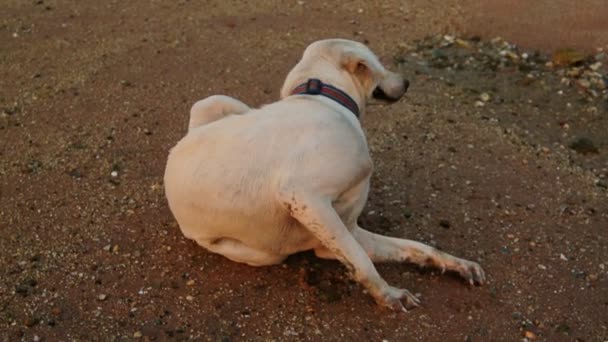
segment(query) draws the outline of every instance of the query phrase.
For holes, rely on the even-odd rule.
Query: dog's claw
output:
[[[483,285],[486,281],[485,273],[481,267],[478,263],[461,259],[457,268],[457,270],[462,277],[472,286],[476,284]]]
[[[379,301],[380,304],[389,308],[396,311],[408,312],[408,309],[421,306],[420,300],[406,289],[400,289],[393,287],[389,287],[387,292]],[[405,305],[401,300],[405,299]]]

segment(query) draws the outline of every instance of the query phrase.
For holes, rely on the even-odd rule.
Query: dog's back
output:
[[[291,98],[239,115],[229,115],[223,118],[192,129],[170,152],[165,173],[165,190],[169,205],[185,236],[199,242],[228,237],[245,241],[249,246],[266,250],[281,249],[283,255],[314,247],[314,238],[292,218],[275,196],[284,177],[295,174],[293,167],[298,164],[290,162],[304,150],[322,147],[327,136],[333,139],[343,131],[333,126],[349,125],[339,114],[328,112],[326,107],[319,106],[318,110],[303,98]],[[311,168],[320,168],[326,165],[310,165]],[[319,153],[333,153],[326,148]],[[345,137],[342,142],[353,141]],[[349,135],[358,133],[352,130]],[[317,139],[310,138],[317,135]]]

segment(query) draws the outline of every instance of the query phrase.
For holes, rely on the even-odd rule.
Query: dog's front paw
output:
[[[457,266],[455,269],[460,275],[472,285],[476,284],[483,285],[486,281],[485,273],[481,267],[478,263],[462,259],[459,259]]]
[[[416,307],[420,306],[420,300],[410,292],[405,289],[401,289],[390,286],[380,295],[376,297],[376,300],[379,305],[392,309],[390,310],[407,312],[407,310]],[[403,301],[403,300],[405,300],[405,307]]]

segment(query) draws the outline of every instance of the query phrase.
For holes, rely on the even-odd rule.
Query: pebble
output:
[[[566,74],[567,76],[572,78],[573,77],[578,77],[581,75],[582,71],[582,69],[580,68],[572,68],[568,70],[567,70]]]
[[[449,221],[444,219],[443,219],[439,221],[439,224],[442,228],[449,229],[451,225]]]
[[[114,178],[118,177],[118,172],[116,171],[112,171],[110,175],[112,175],[110,176]]]
[[[485,106],[485,103],[481,101],[475,101],[474,106],[477,107],[481,107]]]
[[[536,334],[531,331],[526,331],[525,334],[525,338],[527,338],[529,340],[533,340],[537,338]]]
[[[480,95],[480,99],[484,102],[488,102],[490,99],[491,98],[489,94],[484,92]]]
[[[577,83],[578,85],[584,88],[589,88],[591,86],[591,82],[589,80],[583,79],[579,79]]]
[[[594,71],[596,71],[600,69],[602,65],[602,63],[601,62],[597,62],[595,63],[590,65],[589,68]]]
[[[98,296],[98,300],[101,301],[105,301],[107,299],[107,295],[105,294],[101,294]]]
[[[195,281],[191,279],[192,280],[188,280],[186,283],[187,286],[193,286],[195,283]]]
[[[25,286],[21,285],[17,286],[16,285],[15,292],[16,293],[23,297],[27,297],[27,296],[29,292],[29,288]]]
[[[26,327],[32,327],[40,322],[39,321],[37,318],[36,318],[28,317],[25,321],[24,323]]]
[[[136,331],[133,335],[134,338],[141,338],[143,335],[141,331]]]
[[[560,254],[560,259],[564,261],[568,261],[568,259],[564,254]]]
[[[598,149],[595,144],[590,138],[584,137],[578,137],[568,146],[572,149],[581,154],[596,154],[599,152]]]
[[[548,268],[544,265],[540,264],[539,263],[538,268],[542,270],[546,270]]]
[[[188,295],[187,297],[186,295],[186,300],[189,301],[193,301],[194,299],[194,297],[190,295]]]
[[[584,60],[585,56],[582,52],[569,48],[565,48],[567,49],[562,49],[558,50],[553,54],[552,59],[553,64],[557,66],[567,66],[576,64],[580,63]]]

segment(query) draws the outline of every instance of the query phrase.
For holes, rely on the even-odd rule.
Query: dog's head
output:
[[[408,89],[409,82],[400,75],[386,70],[372,51],[365,45],[358,42],[342,39],[328,39],[315,42],[307,47],[300,61],[290,72],[281,91],[281,98],[288,96],[295,87],[309,78],[318,78],[346,92],[353,97],[360,107],[364,106],[366,101],[372,98],[392,102],[399,100]]]

